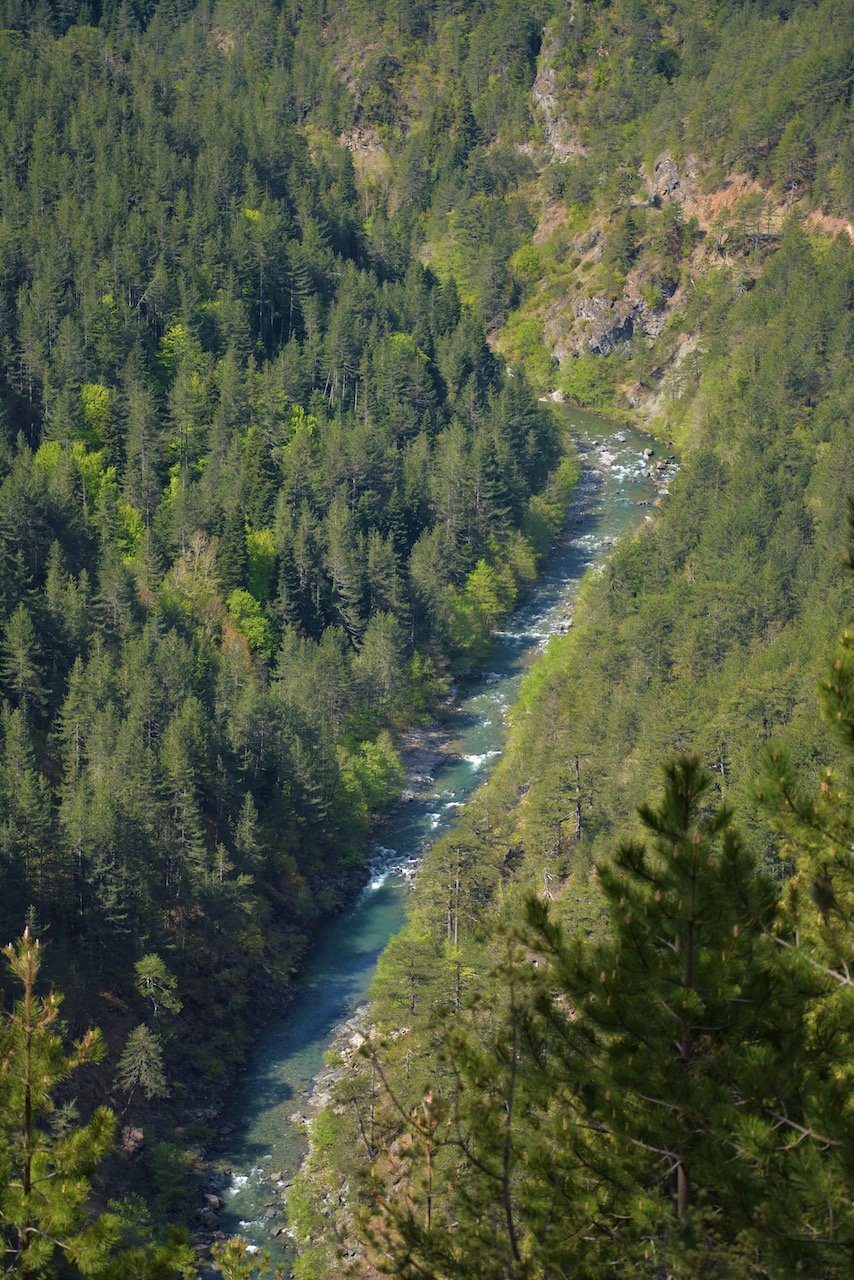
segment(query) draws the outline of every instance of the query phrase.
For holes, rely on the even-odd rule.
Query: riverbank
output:
[[[285,1017],[260,1040],[252,1066],[230,1103],[230,1122],[239,1124],[222,1155],[220,1196],[219,1230],[242,1234],[257,1248],[282,1249],[288,1186],[306,1154],[305,1120],[313,1118],[315,1100],[337,1084],[327,1073],[339,1070],[340,1060],[325,1065],[325,1056],[365,1002],[376,963],[385,945],[404,922],[409,884],[421,859],[436,837],[452,829],[462,805],[485,778],[503,751],[506,713],[516,698],[520,680],[549,639],[571,625],[574,594],[587,570],[603,564],[615,542],[639,526],[645,516],[641,505],[655,501],[658,493],[649,473],[649,438],[577,411],[571,411],[586,459],[565,530],[526,601],[505,622],[474,676],[460,682],[437,725],[411,730],[401,743],[408,777],[404,797],[378,831],[370,880],[346,914],[324,927],[300,977],[299,990]],[[364,1034],[363,1026],[348,1032]]]
[[[220,1219],[232,1193],[245,1187],[244,1176],[222,1160],[220,1152],[227,1150],[239,1127],[231,1117],[227,1097],[219,1107],[209,1106],[194,1114],[217,1127],[217,1141],[208,1153],[206,1171],[199,1185],[199,1204],[195,1217],[194,1240],[203,1263],[209,1256],[211,1247],[235,1232]],[[434,796],[436,771],[460,763],[452,697],[439,706],[436,720],[428,726],[413,726],[402,735],[399,751],[404,773],[404,785],[399,805],[426,805]],[[298,1095],[295,1108],[286,1119],[296,1133],[303,1135],[307,1154],[309,1122],[329,1102],[332,1088],[344,1075],[347,1061],[364,1041],[369,1007],[365,1002],[329,1032],[328,1056],[341,1056],[345,1065],[324,1067]],[[383,823],[375,830],[374,858],[366,874],[367,885],[353,887],[354,896],[391,877],[403,892],[411,885],[420,856],[399,857],[397,852],[382,843]],[[254,1174],[263,1195],[261,1224],[272,1241],[287,1234],[283,1219],[292,1179],[279,1170],[259,1171]],[[326,924],[325,928],[334,928],[339,917]],[[279,1015],[279,1020],[288,1016],[287,1007]],[[238,1226],[248,1225],[245,1218]]]
[[[439,704],[435,720],[428,726],[412,726],[403,733],[397,745],[404,773],[404,786],[398,810],[412,815],[412,826],[423,830],[404,833],[405,852],[401,852],[399,835],[390,835],[388,821],[380,820],[372,831],[373,853],[366,873],[351,872],[346,883],[336,886],[336,897],[345,902],[355,900],[361,892],[377,890],[391,878],[394,885],[403,892],[411,885],[427,841],[435,836],[453,817],[460,802],[453,786],[442,797],[434,794],[435,773],[441,768],[475,773],[496,754],[489,746],[484,752],[458,752],[459,728],[456,718],[454,693]],[[226,1229],[224,1225],[229,1204],[229,1179],[233,1174],[220,1155],[231,1150],[240,1131],[231,1114],[234,1096],[240,1084],[228,1083],[220,1095],[219,1108],[208,1095],[203,1108],[196,1108],[190,1120],[216,1128],[216,1137],[207,1154],[207,1174],[199,1188],[197,1222],[203,1247],[236,1229],[243,1231],[256,1218],[231,1216]],[[290,972],[299,986],[317,943],[313,942]],[[569,507],[569,518],[577,517],[590,496],[575,493]],[[294,999],[294,990],[290,987],[281,993],[280,1016],[287,1017]],[[340,915],[320,927],[334,932],[347,919],[347,906]],[[274,1017],[259,1020],[259,1043],[263,1041]],[[477,680],[477,674],[458,678],[464,693]],[[523,608],[539,588],[536,581],[527,593]],[[571,619],[563,618],[559,626],[566,627]],[[567,453],[574,462],[574,448]]]

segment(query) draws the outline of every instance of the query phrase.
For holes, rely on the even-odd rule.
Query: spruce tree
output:
[[[37,635],[30,611],[24,604],[20,604],[10,618],[5,628],[0,666],[0,671],[16,705],[30,722],[45,702],[46,696],[40,666],[41,662]]]
[[[116,1069],[116,1084],[129,1095],[125,1109],[129,1107],[137,1089],[141,1090],[149,1101],[155,1098],[169,1096],[163,1065],[163,1055],[159,1037],[143,1024],[139,1024],[130,1034]]]

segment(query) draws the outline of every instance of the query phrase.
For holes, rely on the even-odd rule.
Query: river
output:
[[[649,438],[580,411],[563,408],[582,457],[583,470],[564,532],[530,595],[494,639],[480,676],[462,684],[449,710],[453,748],[411,798],[401,802],[382,827],[370,879],[348,912],[324,926],[298,977],[298,989],[284,1016],[259,1039],[249,1066],[233,1096],[228,1114],[234,1129],[221,1160],[228,1173],[223,1178],[220,1229],[279,1254],[281,1242],[270,1235],[281,1226],[282,1192],[306,1153],[304,1131],[290,1118],[302,1110],[336,1027],[365,1000],[378,957],[404,920],[408,884],[407,873],[436,836],[453,825],[457,810],[485,778],[502,751],[507,710],[517,697],[520,679],[552,635],[566,627],[579,581],[588,571],[603,563],[615,541],[637,529],[667,473],[657,483],[643,471],[648,468],[642,453],[653,445]]]

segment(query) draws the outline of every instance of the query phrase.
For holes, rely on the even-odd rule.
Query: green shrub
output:
[[[157,1204],[160,1210],[170,1215],[184,1213],[190,1208],[189,1184],[189,1175],[192,1163],[190,1155],[171,1142],[159,1142],[152,1148],[148,1161]]]

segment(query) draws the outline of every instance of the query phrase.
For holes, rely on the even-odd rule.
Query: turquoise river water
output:
[[[516,698],[521,678],[551,636],[564,626],[580,581],[587,572],[603,564],[614,542],[637,529],[657,490],[642,454],[652,443],[649,438],[582,412],[563,408],[582,457],[583,470],[565,529],[533,591],[494,640],[479,677],[462,685],[449,711],[455,754],[437,767],[424,796],[400,803],[381,829],[368,882],[348,911],[323,927],[300,973],[297,992],[282,1018],[259,1039],[250,1064],[232,1098],[228,1118],[235,1127],[221,1160],[229,1172],[221,1193],[226,1203],[220,1217],[221,1229],[279,1254],[286,1238],[271,1239],[271,1229],[283,1220],[269,1208],[274,1200],[280,1207],[285,1186],[305,1156],[305,1132],[289,1118],[302,1109],[336,1027],[364,1002],[379,955],[404,921],[408,879],[401,872],[422,856],[436,836],[452,827],[457,810],[484,779],[502,751],[507,711]]]

